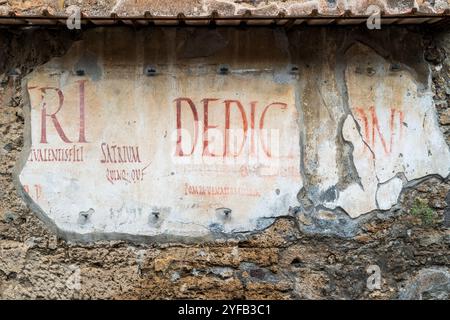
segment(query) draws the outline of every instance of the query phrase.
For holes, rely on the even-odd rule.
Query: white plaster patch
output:
[[[353,219],[364,213],[369,212],[377,209],[375,196],[378,182],[375,172],[373,159],[364,155],[364,151],[366,146],[362,139],[352,116],[348,115],[344,123],[342,131],[345,140],[352,143],[354,150],[353,155],[354,163],[358,173],[365,173],[360,175],[360,180],[361,184],[355,183],[351,184],[348,188],[340,192],[338,199],[336,201],[325,204],[330,208],[335,208],[339,206],[347,212]]]
[[[385,183],[380,185],[377,191],[377,200],[379,209],[384,210],[389,210],[397,203],[398,199],[403,187],[403,182],[400,178],[395,178]]]
[[[398,70],[368,47],[358,44],[347,51],[346,83],[348,88],[349,104],[353,117],[358,122],[358,128],[351,117],[347,117],[343,130],[344,138],[354,145],[353,160],[363,186],[352,184],[341,192],[337,200],[326,205],[331,208],[341,206],[352,217],[357,217],[376,208],[376,201],[380,205],[379,209],[388,210],[396,203],[401,189],[401,183],[396,179],[389,181],[399,173],[403,173],[408,181],[435,174],[445,177],[450,174],[450,152],[438,125],[432,94],[429,88],[425,90],[419,87],[411,73],[404,69]]]

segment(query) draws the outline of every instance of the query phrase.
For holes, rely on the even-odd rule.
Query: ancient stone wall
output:
[[[317,298],[447,298],[449,290],[449,244],[450,194],[448,146],[450,142],[450,34],[415,28],[386,27],[379,31],[371,32],[362,28],[270,29],[163,29],[134,31],[130,29],[96,29],[78,34],[48,29],[5,30],[1,33],[0,150],[1,154],[0,191],[0,298],[272,298],[276,299]],[[145,72],[145,51],[151,58],[156,72],[183,70],[183,74],[215,73],[225,66],[229,74],[212,76],[231,77],[244,71],[249,82],[252,77],[280,85],[291,86],[298,115],[301,184],[294,190],[299,202],[288,209],[280,207],[264,226],[250,224],[237,232],[211,228],[197,240],[179,238],[170,233],[164,238],[118,237],[96,227],[105,236],[85,238],[79,229],[72,230],[52,216],[53,209],[39,202],[40,189],[31,184],[24,190],[24,181],[39,178],[39,168],[26,173],[31,145],[34,98],[30,86],[48,86],[54,65],[79,65],[84,52],[92,52],[104,62],[97,88],[119,69],[126,70],[126,64],[135,65],[136,73]],[[93,81],[99,74],[94,64],[84,63],[82,73],[69,66],[65,84],[82,79]],[[369,290],[367,267],[377,265],[381,272],[381,289]],[[124,50],[124,39],[147,43],[142,62],[138,51]],[[108,47],[99,45],[98,36],[109,41]],[[72,283],[75,278],[81,281],[79,286]],[[58,212],[65,214],[64,205]]]

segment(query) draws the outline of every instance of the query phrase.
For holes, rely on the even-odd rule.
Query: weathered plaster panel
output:
[[[146,52],[144,34],[135,37],[135,48],[129,50],[127,42],[107,33],[92,33],[85,42],[77,43],[64,58],[56,59],[33,72],[28,79],[27,89],[30,97],[31,145],[27,163],[20,176],[24,188],[51,220],[65,232],[90,233],[114,233],[150,236],[166,234],[195,237],[214,232],[239,232],[263,228],[272,222],[271,218],[285,214],[297,204],[296,196],[301,186],[299,129],[293,82],[295,76],[286,74],[286,83],[275,83],[271,73],[257,68],[221,70],[219,66],[196,64],[182,65],[183,58],[168,57],[167,63],[161,64],[151,58],[155,51]],[[164,49],[175,52],[178,42],[151,39]],[[114,49],[99,42],[114,37]],[[188,44],[182,55],[191,51]],[[169,38],[175,34],[168,32]]]
[[[26,90],[30,98],[30,135],[20,178],[25,190],[44,216],[52,221],[66,235],[91,237],[111,235],[204,237],[219,232],[231,233],[259,230],[271,224],[275,217],[305,212],[304,220],[341,221],[346,212],[352,219],[375,210],[388,210],[395,206],[403,187],[428,175],[449,176],[450,152],[438,127],[426,64],[415,49],[405,58],[402,49],[392,50],[389,60],[383,40],[365,39],[363,46],[357,36],[342,38],[342,33],[311,32],[306,35],[296,31],[288,36],[279,29],[255,29],[250,41],[249,34],[235,29],[155,29],[136,32],[128,29],[98,30],[86,32],[63,58],[56,58],[35,70],[28,78]],[[398,31],[394,36],[400,38],[406,35]],[[348,220],[349,229],[356,224]]]

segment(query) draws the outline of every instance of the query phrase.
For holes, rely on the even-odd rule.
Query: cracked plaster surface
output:
[[[276,217],[290,214],[290,209],[300,205],[297,195],[302,189],[314,207],[327,209],[331,215],[338,215],[337,209],[343,209],[352,219],[376,210],[388,210],[395,205],[403,188],[415,180],[430,175],[448,176],[450,168],[450,153],[437,123],[433,100],[428,84],[418,80],[418,75],[406,65],[387,60],[368,45],[355,42],[345,51],[343,63],[336,60],[338,38],[332,41],[322,35],[309,38],[322,49],[316,55],[309,52],[318,48],[305,46],[300,49],[280,31],[272,31],[254,35],[258,45],[253,47],[243,46],[247,35],[233,31],[191,31],[158,30],[151,33],[129,33],[127,38],[138,44],[150,37],[154,40],[132,50],[122,33],[96,30],[87,34],[84,41],[77,42],[64,57],[55,59],[34,71],[28,78],[28,92],[30,96],[30,145],[24,156],[24,167],[20,179],[28,200],[37,205],[36,210],[67,234],[99,235],[114,234],[118,239],[129,235],[150,236],[167,235],[201,237],[219,232],[231,233],[259,230],[268,226]],[[242,112],[249,117],[253,100],[261,102],[260,110],[274,102],[287,104],[267,118],[268,127],[278,130],[287,138],[280,146],[285,153],[280,162],[257,160],[247,173],[241,166],[225,166],[225,170],[216,175],[204,172],[205,164],[182,171],[188,167],[182,162],[173,167],[173,149],[167,148],[169,135],[162,134],[176,123],[176,97],[191,97],[200,116],[204,117],[204,98],[240,100],[244,106],[230,113],[232,123],[241,125]],[[80,81],[85,81],[86,112],[90,113],[90,143],[85,148],[86,166],[25,161],[30,155],[30,149],[43,147],[39,140],[42,136],[42,109],[46,104],[50,144],[62,149],[61,134],[55,129],[50,110],[57,113],[60,96],[54,88],[60,89],[64,96],[65,108],[57,117],[73,138],[78,131],[78,121],[74,127],[72,119],[79,119]],[[101,162],[104,143],[123,145],[136,140],[141,147],[141,156],[148,168],[145,185],[131,185],[122,181],[111,184],[104,175],[107,168]],[[248,188],[240,196],[194,197],[186,184],[217,183]],[[223,103],[210,111],[212,124],[222,123],[224,112]],[[227,75],[218,73],[224,61],[230,61]],[[149,60],[152,68],[157,75],[145,76]],[[124,164],[121,169],[134,170],[134,164]],[[107,40],[113,47],[105,47],[98,39]],[[281,164],[284,172],[271,172]],[[254,50],[261,45],[269,49],[265,51]],[[197,39],[214,39],[214,44]],[[268,169],[252,171],[269,164]],[[292,72],[294,62],[299,72]],[[216,45],[221,38],[224,45]]]

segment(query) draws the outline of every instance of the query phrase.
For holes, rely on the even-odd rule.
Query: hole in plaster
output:
[[[367,70],[366,69],[368,75],[371,76],[375,75],[376,72],[374,68],[370,67],[368,67]]]
[[[401,66],[399,64],[395,63],[394,63],[390,65],[390,71],[395,72],[397,72],[401,70]]]
[[[163,218],[164,214],[166,214],[165,212],[155,208],[150,212],[148,220],[150,225],[151,225],[154,227],[160,227],[163,222],[164,219]]]
[[[156,68],[155,68],[151,66],[147,66],[147,68],[146,66],[144,72],[146,76],[155,76],[157,72],[156,73]]]
[[[224,75],[228,74],[229,72],[229,67],[226,65],[221,65],[219,68],[219,74]]]
[[[232,210],[228,208],[218,208],[217,210],[216,208],[216,213],[221,217],[224,219],[230,219],[232,211]]]
[[[88,223],[92,215],[95,211],[95,210],[91,208],[87,211],[82,211],[79,213],[79,217],[78,220],[79,224],[84,224]]]
[[[292,66],[290,71],[292,75],[293,74],[298,74],[299,72],[299,67],[297,66]]]

